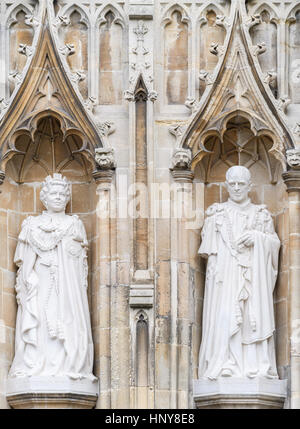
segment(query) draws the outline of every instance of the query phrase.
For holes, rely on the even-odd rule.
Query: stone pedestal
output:
[[[205,409],[278,409],[283,408],[286,396],[287,380],[272,380],[263,378],[249,379],[229,378],[223,378],[213,381],[205,379],[194,380],[194,400],[196,408]]]
[[[9,405],[15,409],[57,409],[61,408],[66,409],[89,409],[94,407],[97,400],[99,388],[99,384],[97,380],[93,381],[85,379],[79,380],[73,380],[67,377],[54,377],[35,376],[31,377],[13,378],[7,380],[7,392],[6,397]]]

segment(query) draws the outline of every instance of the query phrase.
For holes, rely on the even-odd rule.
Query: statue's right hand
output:
[[[32,271],[29,276],[27,281],[26,282],[27,291],[29,295],[35,290],[38,284],[38,278],[35,272],[33,271]]]

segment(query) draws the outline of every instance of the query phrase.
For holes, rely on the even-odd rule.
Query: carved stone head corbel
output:
[[[114,171],[116,167],[114,156],[114,148],[95,148],[95,157],[96,169],[93,173],[93,177],[98,184],[102,184],[106,185],[111,183],[113,179],[114,175]]]
[[[96,148],[95,151],[95,159],[97,166],[99,170],[112,170],[116,168],[114,157],[114,149],[112,148]]]
[[[170,170],[171,170],[173,177],[176,182],[191,182],[194,176],[190,168],[191,164],[191,153],[190,149],[180,148],[175,150],[172,158]]]
[[[296,148],[292,149],[288,149],[286,152],[287,163],[290,168],[294,170],[300,170],[300,148]]]
[[[191,158],[191,154],[190,149],[178,148],[180,149],[176,149],[173,155],[172,160],[171,170],[177,169],[184,170],[190,169]]]

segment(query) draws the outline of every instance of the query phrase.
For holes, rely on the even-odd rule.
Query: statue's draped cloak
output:
[[[84,377],[95,379],[92,374],[93,358],[93,346],[87,296],[87,241],[84,227],[79,217],[65,215],[58,218],[45,212],[41,215],[36,217],[29,217],[23,222],[14,259],[18,267],[16,287],[18,307],[16,327],[15,356],[10,372],[10,376],[52,375],[61,376],[68,376],[75,379]]]
[[[256,375],[277,376],[273,338],[275,328],[273,302],[273,292],[277,276],[278,256],[280,242],[275,232],[271,216],[264,205],[255,205],[250,202],[244,207],[229,201],[227,203],[215,204],[209,207],[202,232],[202,242],[198,253],[208,258],[207,265],[203,317],[203,332],[199,358],[199,377],[207,377],[213,379],[221,375],[223,370],[230,369],[233,375],[244,376],[249,371]],[[254,245],[250,247],[236,245],[240,235],[253,230]],[[247,352],[250,358],[247,362]],[[258,348],[253,350],[253,345]]]

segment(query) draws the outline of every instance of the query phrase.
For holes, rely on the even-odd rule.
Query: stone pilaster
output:
[[[92,314],[93,330],[93,336],[95,348],[95,372],[99,378],[100,382],[100,388],[99,397],[96,408],[112,408],[111,391],[111,381],[112,363],[111,352],[112,348],[111,339],[111,292],[113,280],[112,245],[114,230],[114,218],[113,213],[114,207],[114,202],[112,192],[112,183],[114,176],[114,161],[106,163],[104,158],[106,153],[103,149],[98,149],[98,154],[96,153],[96,161],[99,167],[92,173],[97,185],[96,191],[98,199],[97,201],[95,227],[95,235],[92,249],[93,269],[93,274],[92,307],[94,314]]]
[[[294,168],[283,173],[282,177],[286,185],[289,199],[289,285],[290,295],[289,300],[290,312],[289,331],[291,335],[291,408],[300,408],[300,337],[299,333],[300,329],[300,170]]]
[[[187,227],[188,204],[190,200],[189,193],[192,189],[192,183],[194,175],[190,169],[190,152],[186,149],[180,149],[174,152],[171,171],[174,180],[177,185],[174,195],[173,208],[174,219],[172,219],[171,256],[171,320],[170,351],[171,378],[170,381],[170,408],[190,408],[192,405],[192,399],[190,393],[192,389],[191,334],[190,291],[190,266],[189,243],[189,230]]]

